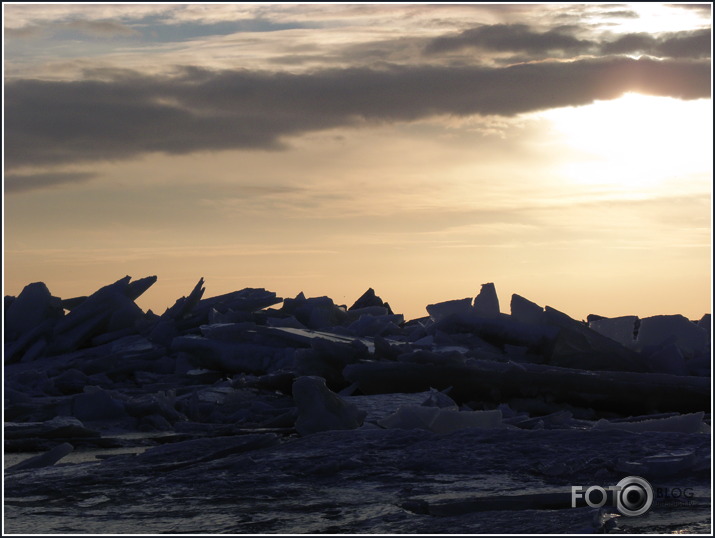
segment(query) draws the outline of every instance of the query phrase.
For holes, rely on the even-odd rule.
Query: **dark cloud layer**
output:
[[[712,6],[711,3],[707,3],[703,4],[665,4],[666,6],[692,10],[699,12],[703,14],[710,14],[712,10]]]
[[[602,45],[602,51],[607,54],[644,54],[658,57],[679,58],[709,58],[711,54],[711,33],[710,29],[666,34],[662,36],[655,36],[645,33],[636,33],[626,34],[615,40]]]
[[[9,81],[5,88],[6,169],[22,166],[126,158],[148,152],[183,153],[240,148],[280,149],[282,136],[369,122],[404,122],[442,114],[462,116],[475,114],[508,116],[550,108],[586,104],[598,99],[612,99],[628,91],[687,99],[710,97],[710,62],[615,58],[569,62],[541,62],[501,68],[416,66],[410,67],[335,69],[300,75],[249,71],[212,71],[187,67],[172,77],[146,76],[132,71],[94,72],[95,79],[70,82],[31,80]]]
[[[428,42],[424,49],[426,55],[435,55],[470,49],[479,49],[500,52],[524,53],[537,59],[545,55],[560,56],[586,54],[644,54],[665,58],[709,58],[711,51],[711,29],[655,35],[645,33],[627,34],[610,41],[580,40],[572,35],[579,28],[570,26],[555,28],[546,32],[538,32],[523,24],[499,25],[485,25],[463,31],[457,34],[437,37]]]
[[[614,10],[612,11],[602,11],[598,14],[602,17],[608,17],[620,19],[639,19],[639,14],[631,10]]]
[[[593,42],[580,40],[558,28],[541,33],[531,30],[529,26],[522,24],[499,24],[495,25],[486,25],[466,30],[454,36],[443,36],[433,39],[425,48],[426,54],[436,54],[473,47],[502,52],[525,52],[533,54],[546,53],[554,51],[581,53],[593,46]]]
[[[84,172],[48,173],[26,174],[7,174],[4,178],[5,182],[4,189],[6,193],[16,193],[42,189],[68,184],[83,183],[95,177],[95,174]]]

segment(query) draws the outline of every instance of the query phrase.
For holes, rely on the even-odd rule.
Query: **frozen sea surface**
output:
[[[385,430],[365,428],[351,431],[329,431],[302,438],[260,434],[216,438],[209,444],[190,441],[161,445],[137,455],[121,455],[93,462],[61,464],[43,469],[10,473],[5,480],[5,532],[10,533],[138,533],[449,533],[573,533],[598,532],[598,511],[587,507],[570,508],[571,485],[613,485],[625,475],[617,469],[625,461],[645,460],[648,456],[675,452],[692,454],[691,466],[670,477],[667,469],[650,468],[648,478],[654,488],[689,488],[688,503],[659,498],[647,514],[636,517],[615,516],[615,533],[709,533],[711,529],[710,466],[710,438],[708,434],[636,433],[613,431],[553,430],[491,430],[465,429],[444,436],[420,430]]]
[[[349,309],[327,297],[281,298],[260,287],[203,299],[203,280],[161,315],[143,311],[133,302],[158,279],[125,277],[85,297],[55,298],[43,282],[31,283],[16,297],[4,297],[4,532],[12,534],[454,534],[711,533],[711,316],[696,321],[677,316],[609,319],[590,315],[588,324],[513,294],[509,314],[501,313],[494,284],[485,284],[477,297],[427,305],[429,316],[407,322],[369,288]],[[571,501],[572,487],[612,487],[628,476],[641,476],[653,486],[653,506],[642,515],[628,517],[608,498],[600,509]]]

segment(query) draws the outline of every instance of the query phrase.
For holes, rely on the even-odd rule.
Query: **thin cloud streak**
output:
[[[535,32],[526,24],[499,24],[497,25],[486,25],[466,30],[454,36],[441,36],[430,41],[425,48],[425,54],[439,54],[471,47],[497,51],[520,52],[536,54],[554,51],[566,52],[572,54],[581,54],[594,47],[594,42],[586,40],[580,40],[558,28],[543,32]]]
[[[433,56],[466,49],[476,49],[499,52],[524,53],[533,59],[537,59],[557,55],[561,57],[571,57],[587,54],[599,55],[622,54],[632,55],[643,54],[661,58],[689,58],[694,59],[709,58],[711,53],[711,29],[667,33],[662,35],[653,35],[645,33],[629,33],[603,40],[583,39],[576,38],[575,33],[585,33],[579,26],[567,26],[539,32],[524,24],[500,24],[498,25],[485,25],[465,30],[455,35],[440,36],[429,41],[424,49],[424,54]]]
[[[26,174],[8,174],[4,176],[4,189],[6,194],[11,194],[51,188],[64,185],[73,184],[84,183],[96,177],[96,174],[88,172],[59,172],[55,173],[51,172],[46,173]]]
[[[138,31],[126,25],[116,21],[100,21],[80,19],[66,22],[47,24],[36,24],[17,27],[5,27],[6,38],[15,39],[35,39],[55,37],[61,35],[83,36],[103,39],[136,37],[140,35]]]
[[[5,251],[8,256],[27,256],[43,258],[53,264],[60,265],[78,265],[90,263],[105,263],[165,259],[186,259],[190,257],[211,258],[235,258],[291,255],[296,256],[309,256],[323,254],[334,255],[338,252],[333,249],[324,249],[313,246],[287,245],[274,245],[269,248],[248,244],[231,245],[154,246],[150,247],[126,247],[120,246],[109,248],[80,248],[62,249],[58,248],[30,249],[9,249]]]
[[[696,31],[673,33],[658,37],[643,33],[637,33],[625,34],[617,39],[602,45],[602,51],[606,54],[643,54],[660,57],[698,59],[711,57],[711,43],[712,37],[710,28]]]

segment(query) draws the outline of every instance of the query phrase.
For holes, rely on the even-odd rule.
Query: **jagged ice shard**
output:
[[[161,315],[143,311],[135,302],[158,279],[125,277],[83,297],[58,298],[41,282],[31,283],[16,297],[4,297],[4,367],[6,531],[126,533],[185,531],[199,533],[427,533],[578,532],[584,528],[651,532],[710,529],[711,322],[709,314],[694,322],[678,315],[608,318],[592,315],[586,323],[515,294],[510,299],[510,314],[502,313],[494,283],[483,284],[478,294],[427,305],[426,317],[407,321],[370,288],[348,308],[327,297],[282,298],[259,287],[207,298],[204,279]],[[696,499],[670,519],[666,507],[654,503],[657,520],[597,517],[586,507],[570,508],[568,485],[613,485],[629,473],[641,476],[661,488],[690,487]],[[52,518],[38,506],[52,506]]]

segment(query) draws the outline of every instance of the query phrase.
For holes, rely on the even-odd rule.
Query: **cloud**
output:
[[[710,58],[711,54],[711,29],[709,29],[673,34],[669,34],[657,44],[656,51],[658,55],[676,58]]]
[[[708,15],[711,13],[712,7],[711,3],[704,3],[702,4],[665,4],[666,6],[671,7],[679,8],[688,10],[692,10],[703,14],[704,15]]]
[[[612,11],[605,11],[598,13],[602,17],[623,18],[630,19],[637,19],[640,17],[639,14],[631,10],[616,10]]]
[[[43,27],[36,25],[31,26],[27,26],[19,28],[6,27],[4,31],[6,39],[25,39],[36,38],[40,37],[44,35]]]
[[[139,36],[139,32],[128,26],[119,22],[108,20],[93,20],[77,19],[72,21],[43,24],[36,24],[19,27],[11,27],[5,28],[6,37],[20,39],[59,37],[68,39],[76,38],[78,34],[87,37],[104,39],[134,37]]]
[[[612,41],[603,42],[592,40],[578,39],[573,35],[584,29],[572,25],[558,27],[545,32],[538,32],[524,24],[494,24],[472,28],[453,35],[440,36],[429,40],[424,48],[424,54],[432,56],[468,49],[477,49],[496,52],[506,52],[526,54],[534,59],[557,55],[606,54],[646,54],[658,57],[681,58],[709,58],[711,50],[711,29],[704,29],[655,35],[647,33],[633,33],[625,34]]]
[[[615,98],[628,91],[687,99],[710,97],[710,62],[618,58],[618,57],[567,62],[539,62],[502,68],[423,66],[393,66],[382,69],[330,69],[303,74],[277,73],[240,70],[210,71],[194,67],[181,69],[173,76],[150,76],[126,70],[92,72],[94,79],[68,82],[27,79],[6,82],[5,91],[6,167],[129,158],[144,153],[184,154],[197,151],[245,148],[281,149],[284,137],[341,126],[356,126],[371,122],[407,122],[440,115],[469,116],[475,114],[509,116],[552,108],[578,105]]]
[[[481,48],[494,51],[509,52],[544,53],[554,51],[574,53],[578,54],[586,51],[593,46],[593,42],[580,40],[558,28],[541,33],[533,31],[526,24],[498,24],[494,25],[486,25],[466,30],[454,36],[440,36],[430,41],[425,48],[425,54],[438,54],[468,48]]]
[[[630,33],[621,36],[613,41],[604,43],[601,48],[605,54],[616,54],[641,53],[646,51],[655,49],[658,42],[655,36],[647,33]]]
[[[83,183],[95,177],[94,173],[82,172],[60,173],[15,174],[8,174],[4,176],[4,191],[9,194],[54,187],[67,184]]]
[[[646,54],[659,57],[680,58],[709,58],[711,54],[711,29],[706,29],[687,32],[670,33],[660,36],[655,36],[645,33],[634,33],[626,34],[613,41],[602,44],[602,51],[606,54]]]
[[[3,5],[5,29],[11,28],[16,29],[30,26],[58,24],[76,20],[89,21],[138,18],[161,14],[167,16],[179,6],[156,4],[93,4],[90,9],[85,5],[80,3],[72,4],[48,3],[43,4],[19,3],[11,4]]]
[[[68,29],[93,37],[105,38],[118,37],[130,37],[140,35],[137,31],[123,24],[113,21],[100,21],[77,20],[66,23],[64,26]]]
[[[54,265],[68,265],[72,266],[101,263],[125,263],[129,261],[146,260],[154,261],[161,257],[171,260],[192,258],[197,259],[211,258],[254,257],[281,255],[302,255],[337,254],[337,250],[318,248],[312,245],[290,244],[279,244],[261,247],[248,243],[244,244],[238,243],[223,245],[154,245],[150,247],[139,247],[115,246],[108,248],[75,248],[70,250],[58,248],[16,249],[6,249],[6,254],[15,257],[20,255],[48,260]]]

